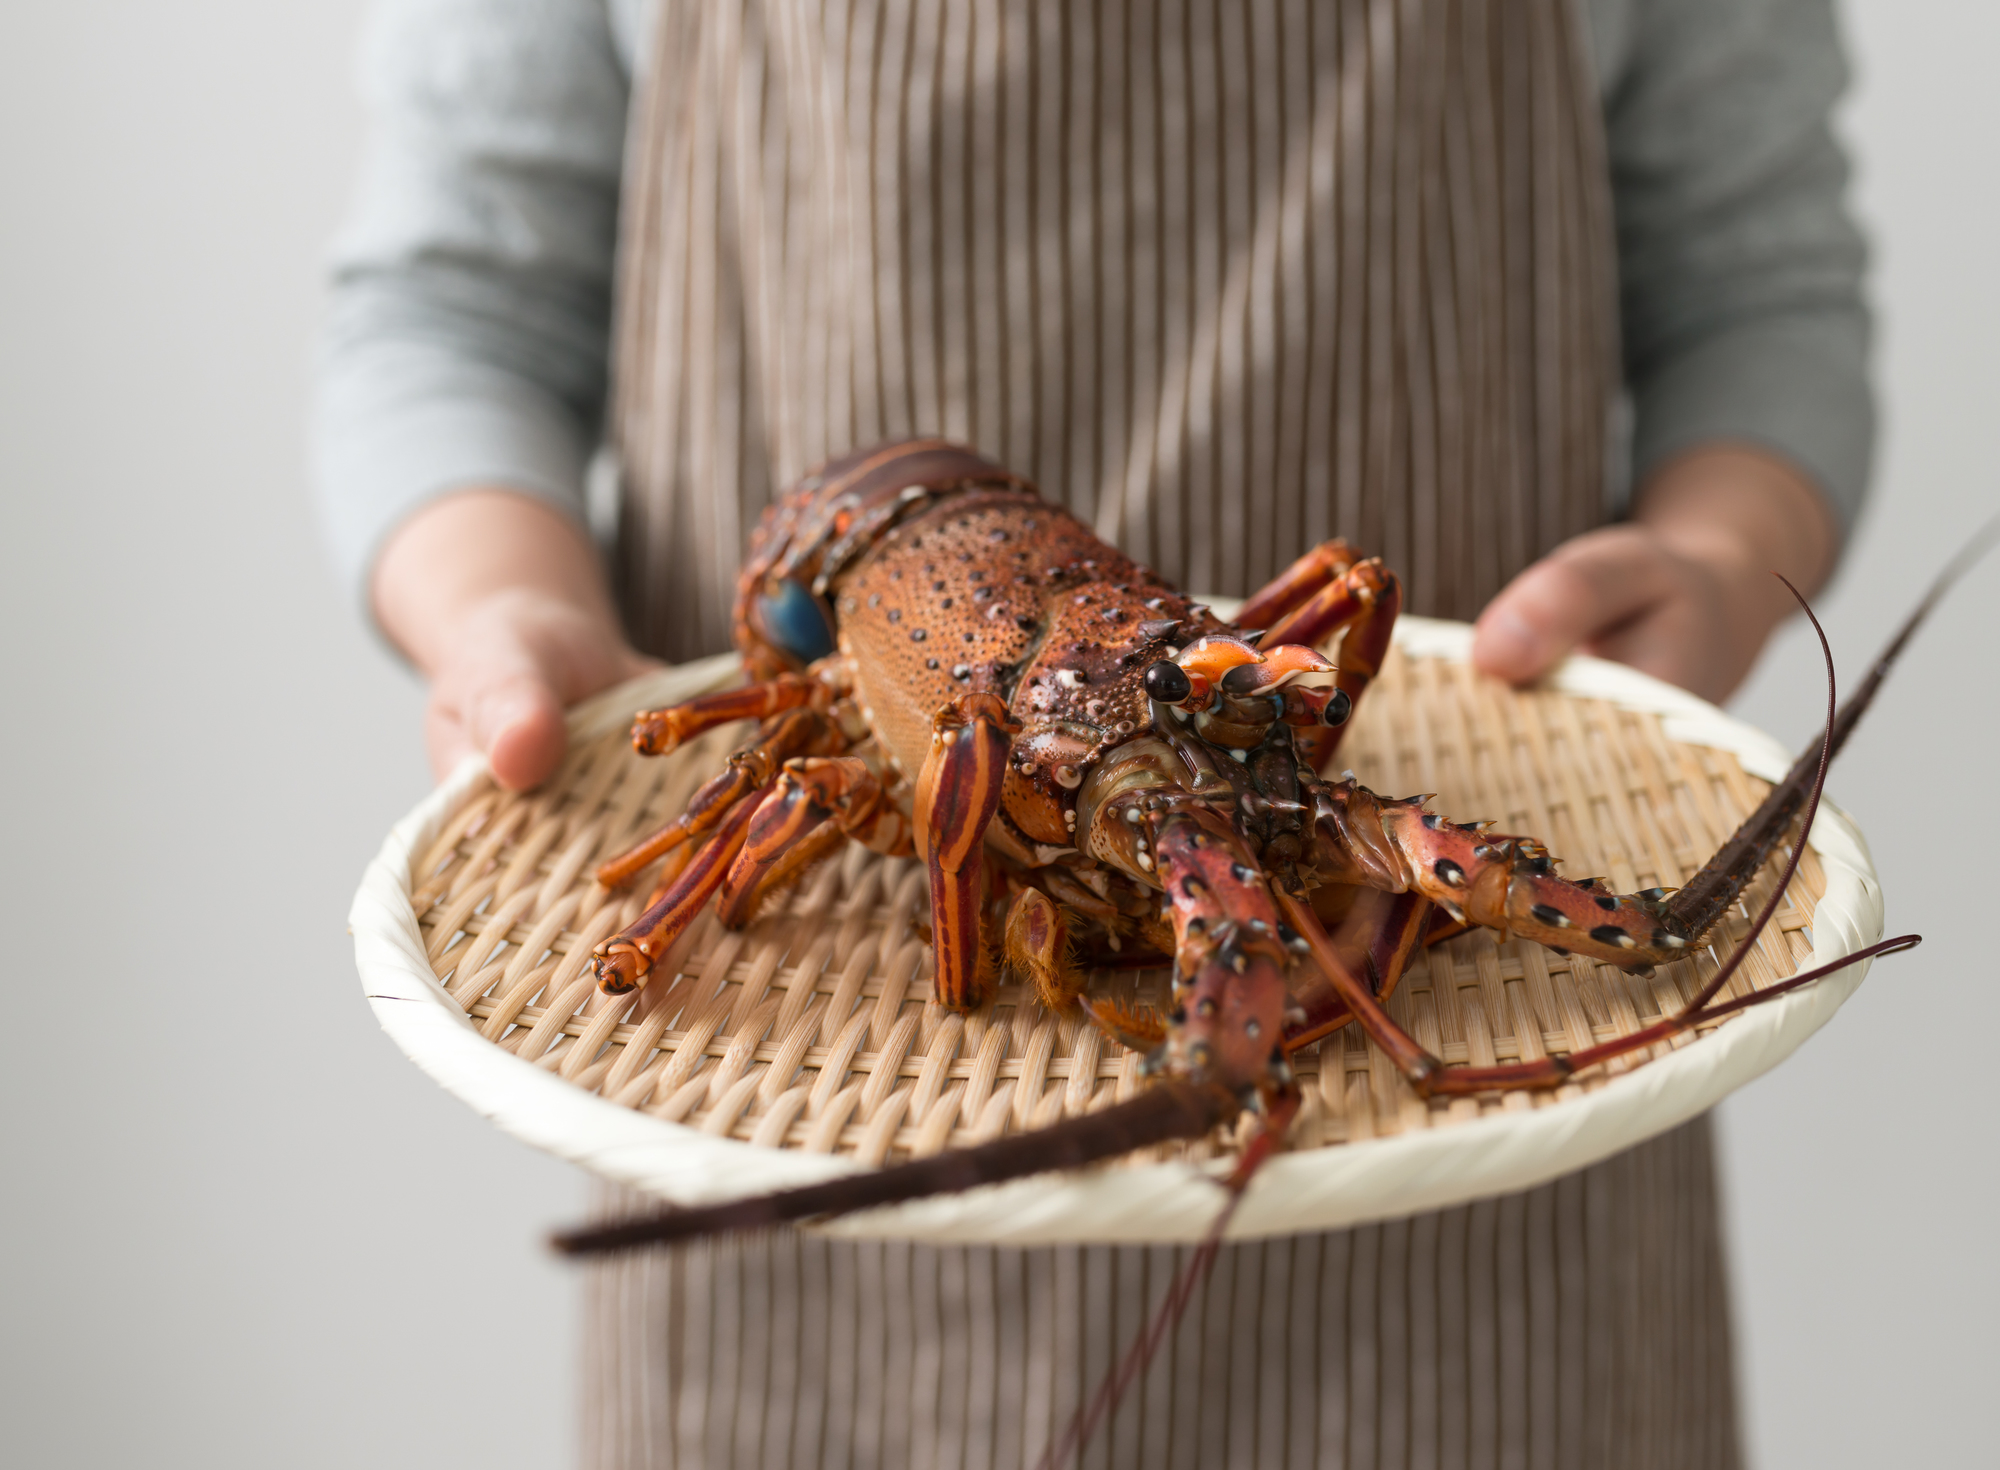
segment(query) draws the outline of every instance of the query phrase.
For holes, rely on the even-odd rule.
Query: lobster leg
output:
[[[782,763],[796,756],[837,754],[849,744],[832,717],[810,707],[797,707],[781,712],[763,726],[755,743],[730,757],[727,768],[697,791],[683,814],[625,852],[601,864],[595,879],[607,887],[620,887],[662,854],[711,830],[748,794],[771,783]]]
[[[1321,646],[1337,632],[1344,633],[1338,653],[1335,688],[1347,696],[1352,710],[1381,669],[1402,603],[1400,580],[1375,557],[1354,565],[1269,629],[1262,641],[1264,646],[1293,643]],[[1323,768],[1335,752],[1345,726],[1335,725],[1307,732],[1301,739],[1302,753],[1315,768]]]
[[[722,924],[733,929],[748,923],[766,898],[795,882],[852,836],[871,843],[885,833],[900,835],[905,825],[901,816],[885,798],[881,782],[862,760],[853,757],[836,759],[795,759],[787,762],[774,787],[755,808],[744,843],[721,887],[718,910]]]
[[[603,994],[626,994],[641,985],[656,959],[683,933],[722,884],[744,841],[759,802],[741,801],[725,815],[717,829],[676,878],[631,926],[595,946],[591,964]]]
[[[1436,907],[1415,890],[1398,894],[1365,888],[1332,941],[1348,970],[1361,976],[1376,997],[1386,999],[1399,982],[1413,953],[1425,941]],[[1288,1019],[1283,1041],[1288,1052],[1322,1039],[1350,1023],[1355,1017],[1329,979],[1317,970],[1302,969],[1295,972],[1290,986],[1295,1011]]]
[[[914,839],[930,880],[936,994],[940,1003],[959,1010],[974,1009],[988,998],[991,986],[980,923],[984,885],[983,845],[986,829],[997,812],[1006,775],[1011,735],[1018,729],[998,695],[976,692],[955,697],[934,715],[932,742],[916,787]]]
[[[1333,538],[1314,547],[1245,601],[1235,617],[1236,627],[1248,629],[1267,629],[1308,600],[1330,582],[1346,573],[1361,557],[1358,551],[1342,538]]]
[[[652,756],[667,754],[688,740],[716,726],[746,719],[764,720],[783,711],[808,705],[824,710],[830,702],[831,691],[817,679],[787,671],[768,680],[710,694],[670,707],[636,713],[631,736],[634,750],[641,755]]]

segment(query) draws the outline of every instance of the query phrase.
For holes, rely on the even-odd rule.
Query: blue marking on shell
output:
[[[832,653],[836,644],[824,605],[806,587],[794,581],[782,580],[758,600],[758,614],[763,633],[776,646],[802,663],[809,664]]]

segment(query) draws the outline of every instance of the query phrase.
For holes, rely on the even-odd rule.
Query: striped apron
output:
[[[727,647],[729,601],[749,530],[772,496],[822,458],[884,439],[936,432],[967,443],[1029,478],[1109,540],[1190,590],[1242,596],[1317,541],[1341,533],[1400,571],[1414,611],[1469,618],[1522,566],[1605,517],[1607,418],[1617,384],[1614,263],[1601,117],[1567,0],[660,0],[628,157],[613,432],[624,482],[617,571],[627,623],[642,647],[677,660]]]
[[[1604,520],[1617,363],[1614,261],[1600,113],[1569,0],[660,0],[628,150],[612,435],[622,471],[616,582],[639,646],[677,660],[726,646],[730,597],[748,533],[770,498],[820,458],[887,437],[941,432],[1018,469],[1124,549],[1192,589],[1240,595],[1336,532],[1389,559],[1419,612],[1468,618],[1529,561]],[[1728,1466],[1737,1463],[1732,1364],[1707,1120],[1527,1194],[1382,1225],[1230,1248],[1176,1338],[1082,1461],[1091,1466]],[[838,1243],[786,1234],[652,1253],[590,1268],[582,1417],[586,1468],[1029,1466],[1163,1292],[1180,1254],[1160,1247],[984,1249]]]

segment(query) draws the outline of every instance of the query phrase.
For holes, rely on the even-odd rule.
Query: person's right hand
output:
[[[425,505],[393,533],[378,559],[371,589],[380,625],[430,681],[424,736],[434,772],[441,779],[470,752],[484,752],[500,784],[521,791],[551,775],[565,750],[564,706],[657,665],[627,645],[608,595],[596,552],[582,528],[552,507],[515,491],[469,488]]]

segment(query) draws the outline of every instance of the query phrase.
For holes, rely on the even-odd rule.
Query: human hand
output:
[[[1542,677],[1572,650],[1620,661],[1719,703],[1747,674],[1771,633],[1797,606],[1773,572],[1781,572],[1810,595],[1830,571],[1838,536],[1832,515],[1817,491],[1793,468],[1759,451],[1717,448],[1693,452],[1665,466],[1636,497],[1632,520],[1573,538],[1516,577],[1486,608],[1476,624],[1473,659],[1479,669],[1518,685]]]
[[[606,592],[595,552],[579,527],[548,506],[511,491],[468,490],[431,503],[398,528],[379,557],[372,590],[382,626],[431,682],[423,732],[434,773],[441,779],[469,752],[484,752],[499,783],[516,791],[537,785],[555,769],[566,745],[564,706],[654,666],[627,645]]]
[[[531,788],[553,772],[566,747],[565,706],[658,665],[632,651],[614,626],[563,600],[538,590],[516,589],[498,593],[467,610],[434,669],[424,719],[424,736],[434,775],[442,779],[469,753],[484,752],[499,784],[516,791]]]

